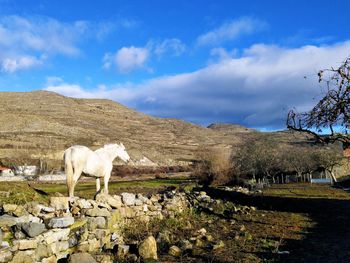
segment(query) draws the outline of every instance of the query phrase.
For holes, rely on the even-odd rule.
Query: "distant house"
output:
[[[0,166],[0,176],[14,176],[14,174],[12,170],[10,168],[6,167]]]

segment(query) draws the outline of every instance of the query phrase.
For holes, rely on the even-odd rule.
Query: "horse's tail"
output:
[[[72,164],[71,151],[70,149],[69,149],[65,151],[64,156],[65,167],[66,179],[68,191],[69,197],[73,196],[73,195],[72,191],[74,182],[73,181],[73,177],[74,173]]]

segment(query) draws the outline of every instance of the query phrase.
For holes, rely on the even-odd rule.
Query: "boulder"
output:
[[[101,193],[96,196],[96,201],[100,203],[105,203],[114,208],[118,208],[122,206],[122,202],[120,196],[119,198],[115,198],[109,195],[104,193]]]
[[[29,222],[27,223],[23,223],[21,226],[22,229],[24,233],[26,233],[28,236],[33,238],[33,237],[37,236],[46,231],[46,228],[44,224],[43,223]]]
[[[74,253],[76,254],[72,254],[69,258],[69,261],[67,262],[74,263],[97,263],[97,261],[88,253]]]
[[[65,228],[73,224],[74,224],[74,218],[69,216],[67,217],[60,217],[52,218],[49,223],[48,226],[48,227],[53,228]]]
[[[86,215],[88,216],[97,217],[109,217],[111,215],[107,208],[102,208],[94,207],[96,208],[89,209],[86,211]]]
[[[63,240],[68,240],[69,232],[70,234],[70,229],[68,228],[65,228],[61,229],[53,229],[48,231],[43,234],[43,238],[46,242],[48,244],[52,244],[50,243],[57,242]]]
[[[144,240],[143,240],[139,246],[138,251],[140,256],[144,259],[152,259],[156,260],[158,259],[157,254],[157,246],[155,238],[153,236],[149,236]]]
[[[17,224],[17,218],[9,215],[4,214],[6,215],[4,215],[0,216],[0,227],[9,227],[13,226]]]
[[[21,240],[14,240],[13,243],[14,246],[18,246],[18,249],[21,250],[36,249],[38,244],[37,240],[35,239],[23,239]]]
[[[43,257],[44,258],[47,258],[54,254],[50,246],[47,245],[42,243],[39,243],[35,251],[35,257],[36,261],[42,262]]]
[[[87,223],[88,223],[88,227],[89,231],[94,231],[96,229],[102,229],[106,227],[106,221],[105,217],[104,217],[98,216],[100,217],[92,217],[88,218]]]
[[[34,252],[35,251],[18,251],[13,258],[11,262],[12,263],[34,263],[35,261],[33,256]]]
[[[123,202],[123,203],[128,206],[132,206],[136,204],[135,203],[136,198],[135,194],[131,193],[123,193],[121,194]]]
[[[69,208],[69,197],[63,197],[59,196],[61,197],[51,197],[50,200],[50,206],[54,208],[56,210],[68,210]]]

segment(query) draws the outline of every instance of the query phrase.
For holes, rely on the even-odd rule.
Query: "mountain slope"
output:
[[[0,112],[0,158],[9,157],[16,154],[20,151],[25,151],[33,155],[45,154],[57,159],[61,158],[63,150],[71,145],[80,144],[96,148],[106,143],[123,142],[134,161],[140,160],[145,156],[153,162],[162,165],[169,165],[176,164],[193,159],[196,149],[206,147],[228,147],[239,144],[240,138],[232,130],[228,133],[223,130],[219,130],[206,128],[175,119],[165,119],[152,117],[127,108],[113,101],[97,99],[77,99],[65,97],[51,92],[41,91],[33,92],[0,92],[1,105]]]

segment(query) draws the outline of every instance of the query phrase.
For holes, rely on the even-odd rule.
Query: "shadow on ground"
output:
[[[315,198],[305,198],[283,197],[258,195],[254,196],[233,192],[229,192],[218,189],[209,188],[205,190],[210,196],[241,204],[241,205],[254,206],[262,210],[298,213],[307,213],[315,224],[315,226],[307,230],[304,234],[305,238],[301,240],[284,240],[283,245],[278,249],[281,251],[289,251],[289,254],[281,255],[274,255],[270,262],[350,262],[350,200]],[[257,255],[262,258],[268,258],[268,255]]]

